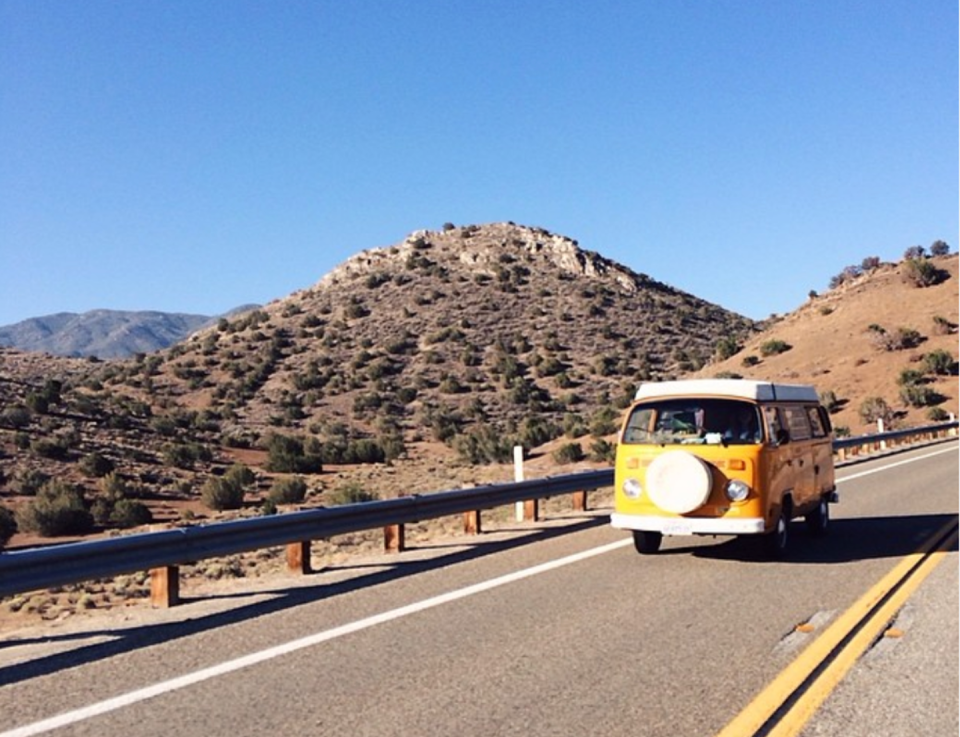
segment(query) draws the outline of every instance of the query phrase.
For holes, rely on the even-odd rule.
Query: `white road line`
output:
[[[0,733],[0,737],[30,737],[79,722],[263,662],[350,634],[432,608],[619,549],[632,544],[632,537],[466,587],[315,634],[137,690],[50,718]],[[905,460],[837,479],[837,484],[949,452],[956,453],[957,449],[947,449]]]
[[[622,548],[632,544],[632,537],[489,580],[321,632],[217,665],[165,681],[50,718],[0,733],[0,737],[27,737],[40,734],[88,719],[263,662],[384,623],[464,598]]]
[[[952,453],[956,454],[958,452],[957,448],[950,448],[903,460],[880,467],[860,472],[840,479],[836,479],[837,484],[883,471],[946,453]]]

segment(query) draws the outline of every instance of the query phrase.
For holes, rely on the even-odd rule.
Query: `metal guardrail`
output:
[[[562,476],[324,508],[118,537],[0,554],[0,596],[30,591],[136,572],[174,567],[204,559],[327,538],[331,536],[481,510],[546,497],[602,488],[613,484],[613,469],[606,469]]]
[[[888,448],[905,440],[913,440],[918,437],[931,439],[952,433],[956,434],[958,427],[959,421],[953,420],[948,422],[928,426],[884,432],[856,437],[848,437],[835,439],[833,443],[834,452],[840,456],[841,460],[845,459],[850,455],[858,455],[860,451],[871,452]]]
[[[309,541],[380,527],[402,536],[403,524],[445,516],[476,513],[472,529],[479,530],[479,510],[611,486],[614,479],[613,468],[554,477],[449,491],[261,517],[33,549],[0,553],[0,597],[14,594],[150,570],[154,604],[168,606],[178,603],[177,566],[202,560],[272,547],[287,546],[288,566],[309,570]],[[957,429],[957,421],[930,426],[834,440],[834,450],[844,457],[848,450],[884,448],[899,441],[921,437],[939,437]]]

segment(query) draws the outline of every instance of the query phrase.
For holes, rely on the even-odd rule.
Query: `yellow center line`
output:
[[[944,525],[915,552],[904,557],[897,565],[845,612],[768,685],[754,700],[719,733],[716,737],[742,737],[755,734],[775,714],[842,642],[864,621],[872,619],[872,624],[861,629],[793,706],[768,735],[779,737],[796,735],[856,661],[879,634],[910,595],[945,556],[945,551],[957,538],[957,519]],[[935,554],[929,555],[936,542],[948,533]],[[909,577],[891,597],[889,593]],[[878,604],[889,596],[888,600],[877,610]]]

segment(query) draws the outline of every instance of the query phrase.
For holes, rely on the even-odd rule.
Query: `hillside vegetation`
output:
[[[826,293],[814,295],[797,310],[768,325],[763,332],[735,345],[735,354],[704,367],[696,376],[731,376],[813,384],[831,407],[833,420],[841,433],[861,434],[877,431],[876,418],[882,416],[888,429],[926,424],[958,414],[957,368],[958,261],[957,254],[927,259],[936,273],[933,283],[918,286],[911,258],[897,263],[877,263],[863,273],[842,280]]]
[[[309,288],[242,315],[226,318],[170,349],[125,360],[68,359],[1,349],[0,362],[0,507],[14,510],[21,529],[9,544],[18,546],[48,535],[73,536],[147,523],[183,524],[224,514],[273,512],[278,506],[324,504],[509,480],[513,444],[527,448],[530,474],[555,473],[610,462],[613,437],[622,411],[641,381],[696,375],[734,375],[814,384],[828,397],[839,429],[859,434],[872,426],[861,415],[862,403],[879,398],[888,424],[924,424],[933,413],[956,412],[957,258],[943,256],[929,261],[937,278],[917,287],[907,264],[871,264],[864,274],[850,274],[795,312],[762,326],[579,247],[575,241],[540,229],[501,223],[417,232],[393,246],[359,253]],[[12,514],[0,512],[0,545],[12,528]]]

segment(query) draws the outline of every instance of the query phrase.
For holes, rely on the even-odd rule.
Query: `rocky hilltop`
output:
[[[752,321],[580,248],[575,241],[541,229],[503,223],[414,233],[394,246],[361,252],[323,277],[318,283],[247,316],[200,332],[165,356],[153,390],[181,397],[193,406],[230,407],[237,431],[260,433],[279,426],[305,431],[337,421],[360,433],[374,433],[378,425],[398,426],[405,436],[421,436],[438,416],[450,418],[459,431],[485,423],[505,431],[536,418],[545,423],[560,423],[568,413],[588,416],[631,395],[637,381],[678,375],[705,364],[722,336],[746,337],[757,328]]]

